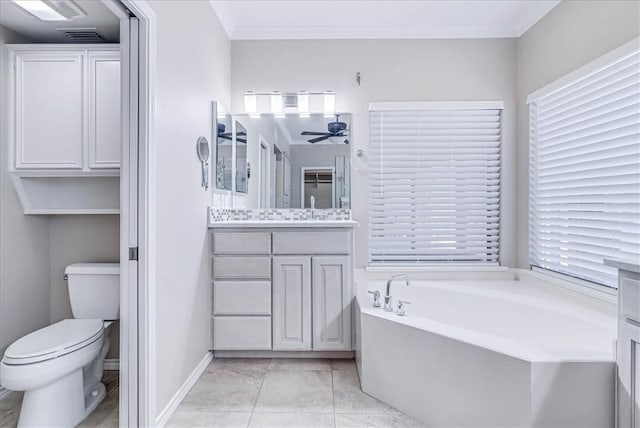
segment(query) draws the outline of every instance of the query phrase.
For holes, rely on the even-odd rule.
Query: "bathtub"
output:
[[[368,290],[379,290],[384,297],[385,281],[359,280],[355,313],[356,359],[363,391],[425,423],[429,427],[463,426],[474,427],[609,427],[614,425],[615,358],[614,341],[616,334],[615,305],[555,286],[530,279],[525,281],[502,278],[497,280],[413,281],[410,287],[405,287],[401,281],[393,283],[391,292],[395,307],[398,299],[411,302],[404,317],[373,307]]]

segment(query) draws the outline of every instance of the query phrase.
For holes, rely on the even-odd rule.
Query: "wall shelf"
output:
[[[68,173],[66,174],[58,172],[55,176],[46,175],[42,172],[36,172],[13,172],[11,176],[15,188],[23,207],[25,214],[119,214],[120,184],[120,178],[118,172],[105,172],[94,175]]]

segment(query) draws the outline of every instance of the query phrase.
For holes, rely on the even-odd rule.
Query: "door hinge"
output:
[[[129,260],[132,261],[138,261],[138,247],[130,247],[129,250]]]

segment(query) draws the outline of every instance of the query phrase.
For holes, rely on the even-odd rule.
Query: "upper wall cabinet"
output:
[[[13,65],[12,94],[12,113],[14,161],[12,166],[17,170],[75,170],[87,172],[97,169],[119,169],[121,141],[120,134],[120,54],[118,45],[15,45],[10,47],[10,57]]]
[[[120,46],[111,44],[95,45],[53,45],[32,44],[28,45],[9,45],[10,75],[8,107],[9,115],[9,167],[14,185],[26,214],[117,214],[119,210],[119,181],[122,140],[121,113],[121,85]]]

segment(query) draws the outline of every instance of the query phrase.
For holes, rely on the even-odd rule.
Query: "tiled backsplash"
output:
[[[209,223],[248,221],[342,221],[351,219],[351,211],[348,209],[322,209],[314,210],[313,214],[311,209],[217,209],[209,208]]]

